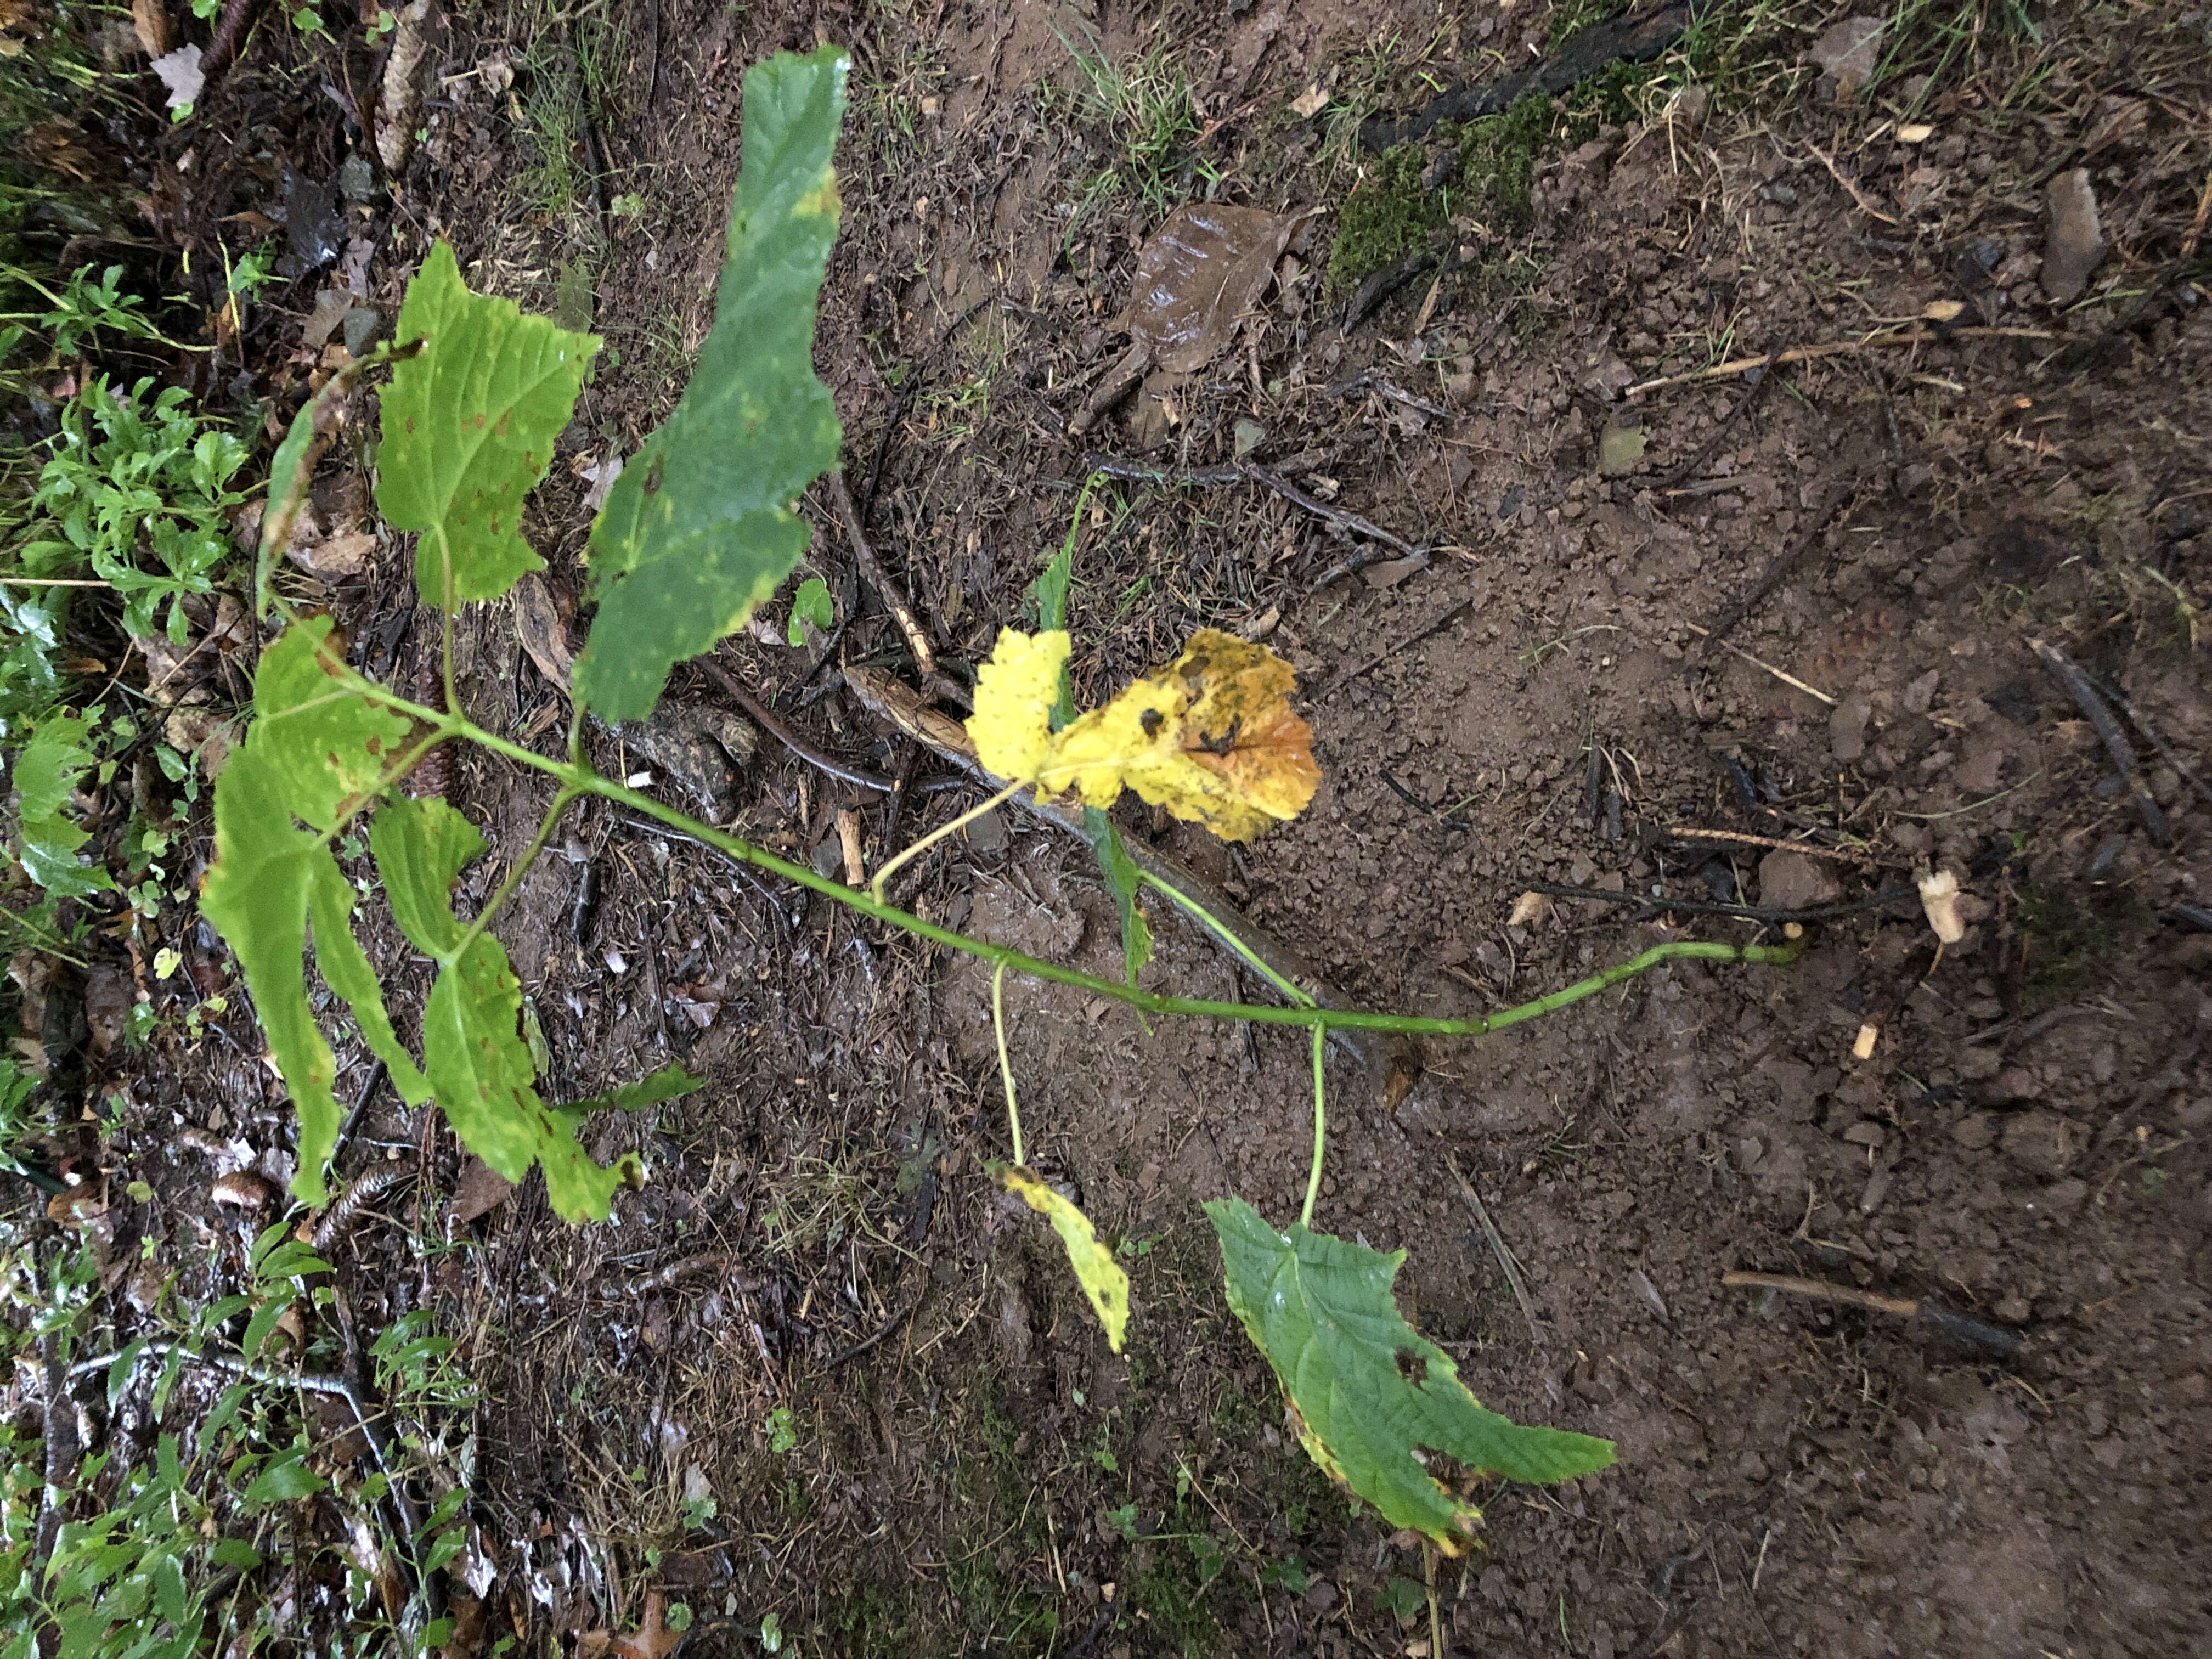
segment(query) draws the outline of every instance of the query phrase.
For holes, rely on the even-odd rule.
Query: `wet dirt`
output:
[[[2043,636],[2119,690],[2185,759],[2212,744],[2195,614],[2212,310],[2172,264],[2203,176],[2202,118],[2128,87],[2107,45],[2046,82],[2032,118],[1966,92],[1916,144],[1812,96],[1701,129],[1652,122],[1549,152],[1518,246],[1534,274],[1502,301],[1425,276],[1346,335],[1321,277],[1326,215],[1297,236],[1231,352],[1074,436],[1155,221],[1125,199],[1079,213],[1109,156],[1068,110],[1080,16],[1117,58],[1164,39],[1186,55],[1209,132],[1192,191],[1273,211],[1330,207],[1349,175],[1285,112],[1383,21],[1375,9],[1231,8],[1231,14],[1024,6],[818,15],[671,3],[605,47],[606,201],[553,213],[517,198],[532,143],[483,74],[447,82],[373,277],[387,313],[425,241],[459,243],[471,282],[549,309],[564,264],[592,271],[605,369],[540,497],[550,589],[573,600],[590,463],[653,424],[706,328],[749,62],[823,37],[854,49],[846,230],[823,300],[821,372],[836,391],[878,546],[951,660],[973,662],[1066,530],[1085,445],[1176,466],[1304,457],[1303,485],[1425,551],[1317,587],[1361,544],[1338,526],[1250,483],[1194,490],[1125,485],[1086,515],[1073,602],[1079,702],[1165,659],[1200,625],[1262,631],[1299,671],[1322,787],[1309,812],[1249,848],[1122,810],[1368,1006],[1476,1016],[1552,990],[1662,939],[1754,936],[1753,924],[1593,897],[1508,922],[1533,884],[1752,904],[1859,898],[1952,867],[1964,884],[1966,936],[1941,957],[1908,896],[1808,929],[1787,970],[1676,966],[1480,1042],[1431,1042],[1402,1097],[1334,1055],[1328,1171],[1315,1223],[1407,1257],[1407,1309],[1486,1403],[1615,1439],[1614,1469],[1558,1491],[1497,1488],[1480,1553],[1436,1569],[1445,1650],[1616,1656],[2190,1652],[2207,1614],[2203,1539],[2212,1519],[2212,951],[2178,907],[2202,903],[2212,808],[2148,756],[2173,832],[2157,844],[2069,696],[2026,647]],[[765,1613],[806,1647],[848,1653],[1414,1653],[1430,1638],[1424,1566],[1308,1465],[1220,1296],[1202,1199],[1238,1193],[1276,1219],[1304,1188],[1311,1079],[1302,1041],[1009,981],[1007,1042],[1033,1162],[1120,1241],[1134,1285],[1129,1352],[1109,1353],[1048,1234],[995,1196],[982,1165],[1007,1153],[988,973],[592,809],[501,925],[552,1055],[550,1096],[578,1097],[676,1057],[710,1079],[701,1095],[593,1127],[593,1152],[644,1154],[651,1179],[608,1226],[563,1228],[534,1181],[422,1266],[489,1399],[475,1504],[517,1626],[590,1629],[664,1583],[698,1619],[696,1646],[747,1651]],[[1089,855],[1056,832],[1003,814],[975,824],[904,879],[932,918],[1112,977],[1116,920]],[[722,796],[740,834],[841,869],[836,814],[860,812],[870,865],[973,800],[957,787],[889,809],[771,742]],[[724,653],[812,742],[926,783],[939,769],[876,728],[813,648],[742,636]],[[500,611],[463,629],[463,669],[479,718],[556,741],[567,711]],[[2045,252],[2039,177],[2063,156],[2087,167],[2115,252],[2070,308],[2037,286]],[[1980,1352],[1909,1321],[1820,1299],[1722,1288],[1732,1268],[1927,1299],[2022,1339],[2017,1357]],[[447,787],[498,849],[464,896],[480,899],[544,809],[533,787],[466,760]],[[1742,372],[1637,391],[1713,362],[1827,343],[1963,305],[1916,343],[1827,354],[1764,371],[1780,379],[1735,421]],[[1260,1000],[1265,990],[1193,929],[1158,913],[1144,984]],[[428,1185],[450,1191],[462,1160],[444,1128],[386,1101],[371,1138],[411,1149]],[[1440,61],[1481,73],[1541,21],[1469,7]],[[449,77],[529,44],[456,20]],[[872,607],[840,648],[854,661],[899,661],[894,629]],[[1462,1170],[1514,1255],[1526,1313],[1451,1169]],[[345,598],[398,615],[398,558]],[[809,562],[851,611],[833,520]],[[1713,628],[1779,556],[1788,566],[1723,642]],[[395,1007],[428,988],[382,941]],[[1641,428],[1626,469],[1599,464],[1607,429]],[[392,655],[396,679],[433,639],[419,621]],[[657,770],[602,733],[603,766]]]

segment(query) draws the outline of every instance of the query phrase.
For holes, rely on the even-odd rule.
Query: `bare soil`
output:
[[[1170,467],[1253,456],[1431,552],[1317,586],[1359,544],[1278,494],[1123,485],[1099,497],[1079,533],[1073,616],[1086,702],[1205,626],[1261,632],[1298,668],[1326,781],[1304,818],[1248,848],[1123,813],[1218,883],[1362,1006],[1483,1013],[1563,985],[1662,938],[1751,938],[1757,925],[1662,906],[1565,898],[1514,926],[1534,884],[1796,907],[1860,898],[1949,866],[1964,884],[1966,938],[1936,953],[1916,898],[1808,927],[1794,968],[1648,975],[1567,1013],[1480,1043],[1432,1044],[1395,1085],[1334,1058],[1329,1168],[1316,1224],[1404,1249],[1407,1307],[1488,1405],[1613,1438],[1617,1467],[1557,1492],[1499,1488],[1482,1549],[1435,1568],[1445,1650],[1698,1655],[2183,1655],[2206,1628],[2212,1516],[2210,806],[2145,746],[2160,846],[2031,637],[2062,645],[2200,769],[2212,714],[2191,594],[2203,592],[2212,312],[2190,228],[2208,164],[2203,24],[2179,8],[2034,8],[2040,47],[1996,31],[1943,74],[1905,143],[1895,93],[1839,102],[1799,56],[1845,8],[1797,8],[1772,85],[1712,87],[1703,120],[1682,106],[1539,157],[1526,228],[1454,228],[1480,258],[1520,254],[1519,276],[1417,278],[1347,332],[1323,283],[1333,211],[1363,157],[1288,107],[1363,64],[1394,64],[1378,106],[1528,57],[1547,19],[1486,5],[728,7],[653,3],[590,35],[513,15],[450,22],[421,150],[369,271],[387,311],[433,233],[452,238],[474,283],[548,310],[586,276],[610,348],[539,508],[557,590],[579,595],[578,474],[666,410],[707,320],[738,156],[741,70],[772,50],[848,43],[847,227],[824,296],[817,356],[848,430],[848,473],[939,647],[956,664],[1024,618],[1024,589],[1065,532],[1086,447]],[[1288,1220],[1304,1189],[1310,1085],[1303,1042],[1009,984],[1010,1046],[1036,1162],[1126,1242],[1137,1301],[1127,1353],[1110,1356],[1048,1232],[997,1201],[981,1167],[1006,1152],[987,974],[771,890],[702,849],[587,812],[502,928],[574,1098],[678,1057],[711,1080],[681,1104],[595,1126],[597,1151],[643,1152],[651,1170],[612,1224],[574,1231],[532,1182],[472,1222],[446,1209],[464,1162],[447,1132],[385,1097],[347,1172],[382,1157],[420,1170],[410,1225],[356,1224],[342,1266],[366,1318],[427,1301],[464,1339],[488,1401],[477,1424],[474,1506],[500,1583],[494,1626],[563,1641],[635,1619],[645,1590],[693,1608],[692,1650],[756,1651],[765,1614],[802,1652],[1422,1654],[1430,1638],[1423,1554],[1348,1505],[1304,1460],[1265,1366],[1224,1306],[1200,1200],[1235,1193]],[[1067,425],[1123,349],[1112,324],[1157,210],[1090,184],[1116,159],[1074,101],[1067,34],[1095,27],[1117,61],[1163,45],[1188,70],[1206,133],[1178,193],[1316,210],[1243,335],[1208,369],[1152,378],[1085,438]],[[907,890],[933,916],[1107,975],[1119,970],[1115,919],[1085,849],[1003,815],[977,825]],[[766,740],[725,805],[740,830],[799,856],[834,854],[841,808],[861,813],[869,862],[973,801],[961,787],[915,793],[894,828],[881,798],[827,777]],[[780,621],[723,659],[848,761],[927,784],[942,769],[783,643]],[[478,715],[550,744],[566,709],[501,610],[464,628]],[[142,1080],[145,1109],[282,1121],[275,1085],[211,1037]],[[2064,307],[2040,288],[2048,179],[2087,167],[2112,251]],[[1731,1269],[1926,1299],[2020,1338],[2013,1357],[1960,1345],[1924,1320],[1725,1287]],[[334,605],[404,676],[433,636],[404,629],[404,561],[396,550]],[[544,800],[526,781],[465,763],[446,785],[499,848],[481,879],[520,848]],[[1742,371],[1632,392],[1636,384],[1936,317],[1911,343],[1779,362],[1744,416],[1702,453],[1753,382]],[[1205,997],[1265,989],[1169,914],[1145,981]],[[810,562],[858,616],[839,660],[902,665],[825,514]],[[595,114],[556,158],[575,185],[562,203],[526,100],[575,78]],[[1450,1165],[1455,1162],[1526,1275],[1519,1304]],[[1789,561],[1723,644],[1700,633]],[[1641,427],[1646,447],[1600,468],[1607,428]],[[425,979],[393,940],[394,1003]],[[580,926],[574,894],[588,867],[605,895]],[[660,770],[600,733],[603,763]]]

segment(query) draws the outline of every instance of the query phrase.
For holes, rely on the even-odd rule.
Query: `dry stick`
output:
[[[1711,617],[1699,633],[1711,643],[1720,641],[1782,584],[1851,495],[1851,485],[1840,482],[1832,486],[1822,503],[1790,545],[1771,561],[1747,592]]]
[[[862,575],[883,601],[907,641],[923,684],[935,690],[942,678],[933,650],[902,587],[884,569],[866,538],[841,468],[828,472],[824,483],[832,505],[852,544]]]
[[[1836,699],[1774,665],[1724,641],[1718,641],[1723,649],[1802,693],[1832,708],[1835,706]],[[1714,637],[1711,629],[1691,622],[1684,624],[1700,637]]]
[[[2130,701],[2112,684],[2082,670],[2085,678],[2148,740],[2182,780],[2209,802],[2212,802],[2212,787],[2183,759],[2171,744],[2152,726]]]
[[[2153,841],[2161,846],[2170,845],[2173,835],[2166,817],[2136,768],[2135,753],[2110,709],[2082,671],[2064,653],[2037,638],[2027,642],[2081,708],[2118,769]]]
[[[1505,1278],[1534,1340],[1541,1345],[1542,1338],[1534,1315],[1532,1303],[1512,1257],[1474,1187],[1460,1169],[1453,1154],[1447,1152],[1447,1164],[1461,1188],[1466,1200],[1498,1258]]]
[[[1873,855],[1863,849],[1831,847],[1748,833],[1705,829],[1691,826],[1671,826],[1664,832],[1670,836],[1686,840],[1712,841],[1759,847],[1832,859],[1873,863]]]
[[[880,793],[892,793],[896,787],[891,780],[834,758],[797,736],[777,715],[709,655],[696,659],[696,665],[760,726],[799,758],[836,778]]]
[[[1748,906],[1548,883],[1531,883],[1526,890],[1553,896],[1620,904],[1647,905],[1654,909],[1729,917],[1775,925],[1831,920],[1878,908],[1888,903],[1919,897],[1917,887],[1906,884],[1890,886],[1859,899],[1823,906],[1791,908]]]
[[[1370,392],[1423,414],[1447,421],[1458,419],[1456,412],[1406,392],[1370,368],[1325,387],[1325,396],[1340,397]]]
[[[1475,601],[1471,598],[1455,604],[1430,622],[1382,652],[1378,653],[1350,671],[1332,678],[1310,695],[1316,704],[1376,667],[1393,655],[1413,647],[1452,623],[1472,609]]]
[[[2020,1335],[1951,1312],[1927,1300],[1887,1296],[1872,1291],[1792,1275],[1733,1271],[1722,1275],[1723,1287],[1762,1289],[1850,1306],[1911,1320],[1918,1320],[1964,1343],[2006,1357],[2018,1355],[2023,1344]]]
[[[2186,264],[2193,256],[2207,224],[2209,216],[2212,216],[2212,171],[2208,173],[2191,226],[2179,251],[2179,263]]]
[[[1746,357],[1729,360],[1702,369],[1656,379],[1630,386],[1624,396],[1635,397],[1644,393],[1759,369],[1883,347],[1942,343],[1960,339],[2014,338],[2063,342],[2070,337],[2051,331],[2030,328],[1974,326],[1872,334],[1857,339],[1787,349],[1764,357]]]
[[[1842,186],[1862,210],[1881,222],[1902,228],[1902,222],[1878,208],[1858,185],[1844,173],[1833,158],[1818,145],[1808,143],[1812,153],[1821,161],[1838,185]]]
[[[1084,471],[1127,481],[1170,486],[1212,487],[1247,480],[1269,489],[1314,516],[1409,556],[1424,551],[1357,514],[1322,502],[1276,472],[1248,461],[1185,471],[1163,469],[1148,464],[1093,453],[1084,457]],[[1336,576],[1360,567],[1348,563],[1315,585],[1324,586]]]
[[[1686,462],[1651,488],[1660,494],[1668,493],[1702,472],[1718,454],[1723,446],[1771,386],[1782,352],[1778,347],[1766,358],[1762,372],[1720,422],[1705,445]]]

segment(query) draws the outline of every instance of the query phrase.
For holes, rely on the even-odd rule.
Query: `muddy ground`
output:
[[[564,21],[516,10],[450,20],[416,156],[374,213],[368,291],[387,312],[433,234],[453,238],[474,283],[594,325],[610,342],[535,526],[560,594],[579,593],[585,467],[633,447],[671,404],[706,324],[738,148],[740,71],[769,51],[837,40],[854,55],[843,196],[818,347],[878,545],[951,663],[975,661],[1064,534],[1087,449],[1189,467],[1251,453],[1429,555],[1320,585],[1362,542],[1259,485],[1112,488],[1079,526],[1073,619],[1086,702],[1209,625],[1263,635],[1298,668],[1325,782],[1299,822],[1233,852],[1126,810],[1124,825],[1191,861],[1362,1005],[1459,1016],[1522,1001],[1664,938],[1771,938],[1757,922],[1579,897],[1509,923],[1532,884],[1794,908],[1906,893],[1810,926],[1793,969],[1659,971],[1531,1028],[1422,1052],[1407,1087],[1333,1059],[1333,1139],[1316,1225],[1409,1253],[1401,1290],[1486,1404],[1619,1442],[1617,1468],[1559,1491],[1493,1490],[1480,1551],[1434,1571],[1443,1647],[1459,1654],[2181,1655],[2203,1639],[2212,1470],[2212,1086],[2203,903],[2212,807],[2181,769],[2212,745],[2201,627],[2212,328],[2197,246],[2209,149],[2203,14],[2128,3],[2033,7],[2039,43],[1987,4],[1962,49],[1926,33],[1875,91],[1845,100],[1805,54],[1850,6],[1762,7],[1731,57],[1677,51],[1619,107],[1540,149],[1525,220],[1444,227],[1461,271],[1424,270],[1351,326],[1325,279],[1337,213],[1368,167],[1346,119],[1527,62],[1555,21],[1533,6],[729,6],[665,0]],[[1423,1555],[1349,1510],[1288,1433],[1274,1382],[1225,1310],[1201,1200],[1237,1192],[1277,1219],[1296,1213],[1309,1150],[1304,1043],[1010,984],[1008,1034],[1033,1156],[1121,1241],[1137,1302],[1127,1353],[1111,1357],[1047,1232],[1000,1206],[980,1166],[1007,1152],[985,975],[594,810],[526,884],[506,935],[572,1098],[680,1057],[711,1086],[658,1115],[596,1122],[594,1151],[641,1150],[652,1176],[603,1229],[561,1225],[534,1182],[471,1222],[447,1206],[464,1163],[446,1129],[380,1101],[349,1156],[421,1170],[416,1194],[349,1233],[341,1269],[366,1310],[436,1305],[482,1385],[472,1507],[497,1575],[492,1625],[544,1644],[636,1616],[654,1586],[694,1608],[693,1651],[756,1652],[765,1614],[805,1653],[1426,1653]],[[1126,343],[1112,325],[1164,208],[1201,195],[1313,215],[1234,346],[1200,373],[1151,378],[1085,435],[1069,427]],[[1110,975],[1121,942],[1088,851],[1004,814],[979,824],[905,890],[933,916]],[[947,775],[838,689],[838,662],[907,666],[898,633],[867,599],[823,672],[774,623],[722,660],[847,762],[926,783]],[[839,808],[860,811],[869,863],[976,797],[924,788],[900,814],[764,741],[718,811],[773,848],[836,860]],[[1090,27],[1117,64],[1157,50],[1189,76],[1199,127],[1149,204],[1064,44]],[[147,1108],[282,1122],[243,1022],[139,1082]],[[567,715],[500,611],[463,629],[477,713],[550,744]],[[2137,743],[2158,837],[2033,638],[2118,688],[2173,755]],[[396,549],[331,600],[395,677],[423,651]],[[2045,287],[2053,179],[2084,168],[2111,247],[2075,297]],[[1964,1344],[1925,1320],[1719,1282],[1753,1269],[1937,1304],[2018,1336],[2017,1353]],[[1162,914],[1148,983],[1221,998],[1264,994],[1194,930]],[[465,761],[447,788],[510,857],[544,805],[535,783]],[[1910,881],[1930,864],[1960,876],[1966,934],[1939,956]],[[853,611],[849,550],[824,514],[810,561]],[[1453,1166],[1526,1276],[1519,1304]],[[386,939],[396,1007],[428,983]],[[603,764],[662,771],[602,733]],[[577,926],[584,869],[605,896]]]

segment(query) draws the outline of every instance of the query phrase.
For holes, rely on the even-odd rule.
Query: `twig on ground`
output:
[[[1459,619],[1474,607],[1474,601],[1472,598],[1458,602],[1410,635],[1351,670],[1331,678],[1310,694],[1314,702],[1322,701],[1391,657],[1425,641]]]
[[[1080,437],[1142,380],[1152,363],[1152,349],[1143,341],[1138,341],[1108,370],[1080,412],[1070,418],[1066,428],[1071,436]]]
[[[1759,376],[1725,416],[1695,455],[1652,487],[1658,494],[1667,494],[1700,474],[1719,453],[1722,447],[1774,383],[1782,349],[1778,348],[1768,356]]]
[[[2212,216],[2212,171],[2208,173],[2191,226],[2179,251],[2179,262],[2185,264],[2193,258],[2207,225],[2208,216]]]
[[[1438,95],[1415,114],[1394,122],[1376,116],[1363,121],[1358,132],[1362,145],[1376,153],[1423,135],[1441,122],[1463,122],[1502,112],[1524,94],[1534,91],[1553,97],[1615,64],[1650,62],[1670,48],[1690,26],[1692,7],[1679,1],[1605,20],[1576,33],[1557,52],[1521,71],[1477,85],[1460,87]]]
[[[2190,766],[2123,693],[2109,682],[2082,670],[2085,678],[2153,746],[2184,781],[2208,802],[2212,802],[2212,787]]]
[[[1701,369],[1639,382],[1628,387],[1624,396],[1635,397],[1647,392],[1764,368],[1886,347],[1944,343],[1960,339],[2015,338],[2062,342],[2069,337],[2051,331],[2024,327],[1976,325],[1936,330],[1914,328],[1892,332],[1875,331],[1856,339],[1787,349],[1764,357],[1738,357]]]
[[[870,1351],[895,1332],[918,1308],[923,1297],[917,1295],[890,1317],[871,1334],[836,1354],[825,1363],[824,1370],[833,1370]]]
[[[1438,255],[1421,251],[1408,255],[1370,274],[1359,283],[1346,304],[1338,324],[1340,333],[1348,336],[1389,296],[1438,262]]]
[[[1724,1287],[1761,1289],[1858,1308],[1921,1322],[1968,1346],[2006,1358],[2019,1355],[2023,1340],[2016,1334],[1951,1312],[1928,1300],[1887,1296],[1852,1286],[1845,1286],[1796,1276],[1747,1272],[1728,1272],[1722,1276]]]
[[[619,1293],[627,1296],[649,1291],[670,1289],[685,1279],[712,1273],[727,1275],[726,1282],[740,1292],[757,1291],[767,1282],[760,1274],[746,1273],[729,1273],[733,1259],[727,1252],[708,1252],[691,1255],[626,1281]]]
[[[775,893],[747,865],[704,841],[656,822],[618,814],[615,821],[635,835],[682,841],[714,854],[736,872],[741,875],[762,898],[781,927],[794,927],[802,913],[798,908],[787,915]]]
[[[836,759],[795,735],[779,716],[709,655],[695,659],[696,665],[759,725],[798,757],[829,775],[862,787],[887,794],[896,787],[890,779]]]
[[[380,1085],[389,1073],[386,1062],[380,1058],[375,1059],[334,1139],[328,1162],[334,1173],[341,1158],[364,1116]]]
[[[2119,773],[2153,841],[2161,846],[2172,844],[2172,828],[2136,766],[2134,751],[2112,712],[2087,676],[2064,653],[2037,638],[2027,643],[2072,696],[2095,732]]]
[[[1831,847],[1748,833],[1685,826],[1669,826],[1665,834],[1682,840],[1721,842],[1803,854],[1814,856],[1873,863],[1873,856],[1863,849]]]
[[[902,586],[882,566],[866,537],[841,468],[831,470],[824,477],[824,487],[833,508],[847,532],[862,576],[890,611],[914,657],[919,678],[932,695],[942,695],[950,684],[939,669],[932,647]]]
[[[1084,457],[1084,470],[1120,479],[1170,486],[1211,487],[1249,480],[1279,494],[1309,514],[1409,556],[1423,551],[1358,514],[1322,502],[1278,472],[1248,461],[1180,471],[1095,453]]]
[[[1338,398],[1370,392],[1413,410],[1441,420],[1456,420],[1458,413],[1407,392],[1381,376],[1376,370],[1370,368],[1328,386],[1324,395]]]
[[[1759,907],[1548,883],[1530,883],[1526,890],[1549,896],[1645,906],[1655,911],[1724,916],[1774,925],[1824,921],[1852,915],[1900,901],[1918,899],[1917,888],[1910,884],[1895,884],[1859,899],[1824,906],[1792,908]]]
[[[878,437],[858,511],[858,520],[863,529],[872,518],[886,462],[895,437],[924,384],[924,371],[952,341],[960,329],[991,302],[990,297],[973,302],[948,325],[934,345],[916,360],[901,390],[900,395]]]
[[[1699,632],[1711,643],[1720,642],[1782,584],[1853,494],[1850,484],[1840,482],[1832,485],[1822,502],[1789,546],[1773,558],[1747,592],[1713,615]]]
[[[1515,1261],[1474,1187],[1460,1169],[1454,1156],[1447,1152],[1447,1164],[1461,1188],[1462,1194],[1499,1261],[1502,1270],[1533,1337],[1540,1346],[1542,1339],[1531,1302]]]
[[[1862,210],[1877,220],[1890,226],[1902,228],[1902,221],[1878,208],[1861,187],[1844,173],[1832,156],[1817,144],[1808,143],[1808,147],[1839,185],[1843,187]]]
[[[1835,706],[1836,699],[1781,669],[1732,644],[1721,641],[1722,648],[1802,693],[1830,707]],[[1712,631],[1696,623],[1684,624],[1701,637],[1715,637]]]

